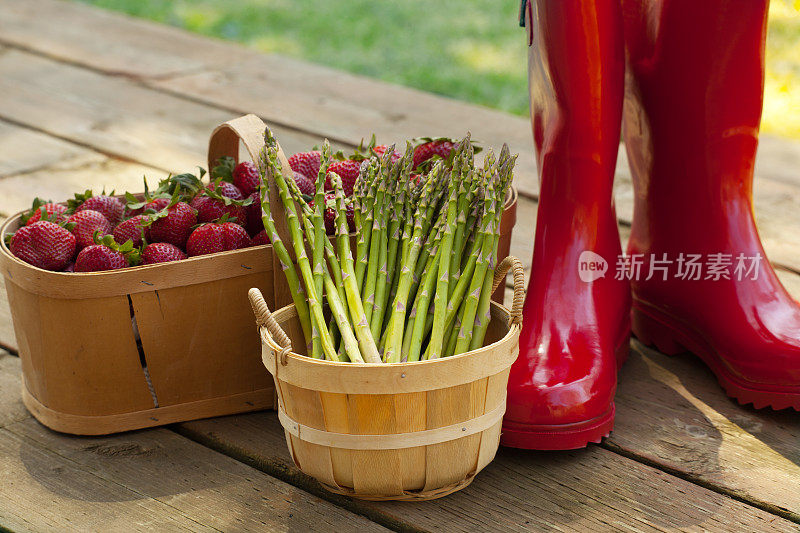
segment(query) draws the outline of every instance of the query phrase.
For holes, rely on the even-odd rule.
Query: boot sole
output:
[[[507,447],[535,450],[567,450],[583,448],[590,443],[600,443],[603,438],[608,436],[613,428],[615,413],[615,406],[613,401],[606,412],[598,417],[583,421],[567,424],[551,424],[539,425],[505,422],[502,431],[500,444]]]
[[[745,381],[733,375],[727,370],[719,353],[706,343],[699,334],[686,325],[681,324],[644,302],[634,300],[632,310],[632,331],[635,337],[645,345],[654,347],[664,354],[671,356],[687,352],[692,353],[701,359],[711,370],[727,395],[742,405],[752,404],[755,409],[769,408],[779,410],[791,408],[800,412],[800,387],[784,386],[774,386]]]

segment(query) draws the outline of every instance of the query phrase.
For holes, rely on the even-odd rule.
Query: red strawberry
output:
[[[344,160],[331,163],[328,170],[328,177],[325,186],[326,190],[332,190],[333,188],[330,182],[329,174],[334,172],[339,175],[342,181],[342,186],[346,197],[351,196],[356,181],[359,175],[362,161],[358,160]]]
[[[143,210],[152,210],[157,212],[163,209],[168,206],[170,202],[170,198],[157,198],[152,200],[144,205]]]
[[[217,192],[222,196],[236,200],[242,200],[245,196],[239,188],[232,183],[224,181],[210,183],[206,188],[208,190]]]
[[[266,245],[272,243],[267,235],[266,230],[263,230],[257,234],[253,238],[251,242],[251,246]]]
[[[379,145],[372,148],[373,152],[382,158],[389,147],[386,145]],[[391,163],[396,163],[403,155],[395,150],[392,155],[391,159]]]
[[[94,244],[83,249],[78,255],[75,261],[74,272],[89,272],[113,270],[123,268],[129,266],[128,262],[124,254],[109,247],[103,244]]]
[[[74,262],[70,262],[66,267],[61,270],[63,272],[74,272]]]
[[[413,155],[413,168],[417,168],[422,162],[426,161],[436,155],[441,157],[446,160],[452,151],[454,144],[450,139],[444,138],[430,139],[432,138],[423,138],[423,143],[415,147]]]
[[[101,212],[85,209],[77,212],[68,218],[68,223],[75,223],[71,230],[76,238],[78,250],[95,244],[94,237],[95,232],[99,232],[100,236],[106,235],[112,233],[112,225]]]
[[[336,233],[335,220],[335,192],[327,192],[325,195],[325,202],[326,206],[324,214],[324,219],[326,231],[326,234],[333,235]],[[346,215],[349,231],[355,231],[354,224],[354,207],[351,201],[347,200],[345,201],[346,209]],[[313,200],[310,204],[313,209],[314,204]]]
[[[233,171],[233,182],[240,190],[244,196],[248,196],[259,188],[260,180],[260,174],[255,164],[249,161],[245,161],[237,164]]]
[[[147,195],[144,199],[148,201],[138,199],[129,193],[125,193],[128,200],[125,211],[124,217],[127,218],[133,217],[141,214],[148,210],[155,212],[157,212],[170,204],[170,198],[166,197],[162,197],[152,198],[148,200]],[[133,205],[135,208],[131,208]]]
[[[61,204],[50,202],[44,203],[38,198],[34,200],[32,208],[21,217],[26,226],[42,219],[42,208],[45,212],[45,220],[57,223],[64,222],[68,217],[66,213],[67,207]]]
[[[83,198],[83,200],[78,202],[79,204],[75,210],[78,212],[86,210],[91,210],[99,212],[113,225],[118,224],[122,219],[125,208],[125,204],[117,198],[105,195],[92,196],[90,190],[84,195],[76,195],[76,199]]]
[[[193,227],[197,222],[197,213],[193,208],[184,202],[177,202],[176,204],[166,209],[155,215],[151,215],[150,236],[154,242],[167,242],[179,247],[184,247]]]
[[[251,241],[243,227],[237,224],[227,222],[220,224],[203,224],[192,232],[187,242],[186,248],[189,256],[196,256],[243,248],[249,246]]]
[[[250,235],[254,235],[263,230],[264,229],[261,214],[261,207],[259,191],[254,191],[248,198],[253,202],[244,208],[246,211],[246,229]]]
[[[212,222],[220,219],[223,215],[227,214],[229,219],[243,226],[247,224],[247,213],[246,208],[241,205],[235,204],[225,205],[225,200],[213,198],[204,194],[200,194],[193,199],[190,206],[197,210],[197,218],[199,222]]]
[[[312,151],[296,153],[288,159],[289,164],[293,171],[298,172],[311,179],[315,180],[319,172],[321,164],[321,152],[317,150]]]
[[[146,265],[151,264],[182,260],[187,258],[187,255],[179,248],[169,243],[162,242],[158,243],[151,243],[146,246],[142,254],[142,263]]]
[[[299,189],[303,194],[311,196],[315,195],[315,181],[298,172],[293,172],[295,182],[296,182]]]
[[[149,240],[149,228],[144,224],[149,218],[145,215],[137,215],[120,223],[113,231],[114,240],[118,243],[124,243],[130,239],[135,247],[139,247],[142,243],[142,236],[144,232],[145,238]]]
[[[48,270],[58,271],[68,266],[72,260],[76,247],[76,237],[66,229],[54,223],[47,221],[38,221],[21,228],[12,236],[9,246],[13,255],[26,262],[36,267]]]

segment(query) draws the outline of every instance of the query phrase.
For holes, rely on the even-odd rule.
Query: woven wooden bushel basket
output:
[[[496,455],[506,401],[506,390],[510,367],[518,355],[524,287],[522,266],[517,258],[508,257],[497,267],[493,288],[500,285],[509,269],[514,268],[514,299],[511,311],[493,301],[492,317],[483,348],[460,355],[431,361],[390,364],[339,363],[314,359],[292,351],[292,347],[306,346],[293,304],[271,314],[258,289],[251,289],[250,296],[261,336],[263,363],[274,378],[278,397],[278,417],[285,430],[288,448],[297,467],[332,492],[367,500],[425,500],[439,498],[466,487]]]

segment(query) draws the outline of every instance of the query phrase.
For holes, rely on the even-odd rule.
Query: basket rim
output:
[[[453,361],[469,356],[478,351],[494,347],[514,335],[515,331],[522,328],[518,325],[508,325],[508,330],[505,335],[496,341],[480,348],[457,355],[430,360],[393,363],[360,363],[332,361],[317,359],[291,351],[286,355],[305,364],[320,365],[326,367],[369,368],[373,369],[390,368],[400,368]],[[276,321],[280,324],[282,320],[293,318],[297,316],[293,303],[279,309],[272,314]],[[267,328],[259,327],[259,334],[263,344],[268,344],[276,352],[282,351],[282,347],[277,344],[271,337],[265,334]],[[506,317],[510,317],[510,311],[503,305],[491,300],[492,319],[497,311],[501,311]]]
[[[348,394],[395,394],[413,392],[421,392],[457,386],[507,371],[518,357],[519,349],[520,324],[509,324],[504,335],[499,339],[478,349],[454,356],[432,360],[396,363],[350,363],[321,360],[284,350],[269,338],[266,328],[259,328],[262,342],[262,362],[276,381],[315,391]],[[492,301],[492,320],[502,320],[505,326],[511,313],[502,305]],[[295,307],[291,304],[272,314],[279,322],[296,317]]]

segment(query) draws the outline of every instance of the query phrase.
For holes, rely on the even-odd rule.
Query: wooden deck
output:
[[[791,531],[800,528],[800,416],[793,412],[754,411],[737,405],[725,396],[708,370],[691,356],[669,358],[634,342],[631,357],[620,373],[616,430],[601,444],[575,452],[535,453],[504,449],[470,487],[445,499],[423,503],[367,503],[330,495],[292,466],[275,413],[267,412],[193,422],[105,438],[75,438],[51,432],[33,420],[19,401],[20,367],[4,293],[0,307],[0,457],[0,529],[24,530],[278,530],[365,531],[389,529],[418,531],[557,530],[708,530]],[[530,265],[537,188],[528,121],[502,113],[280,57],[263,55],[235,46],[67,2],[48,0],[0,0],[0,213],[6,216],[28,206],[34,195],[60,199],[86,187],[139,190],[143,173],[154,177],[204,164],[208,134],[216,124],[250,111],[270,122],[288,152],[304,149],[327,137],[341,147],[351,147],[374,131],[383,142],[426,134],[462,135],[467,130],[488,146],[508,142],[521,155],[515,180],[522,196],[511,252]],[[764,244],[786,287],[800,297],[800,149],[796,143],[764,137],[757,166],[756,207]],[[619,161],[616,195],[623,239],[629,226],[632,192],[624,154]]]

